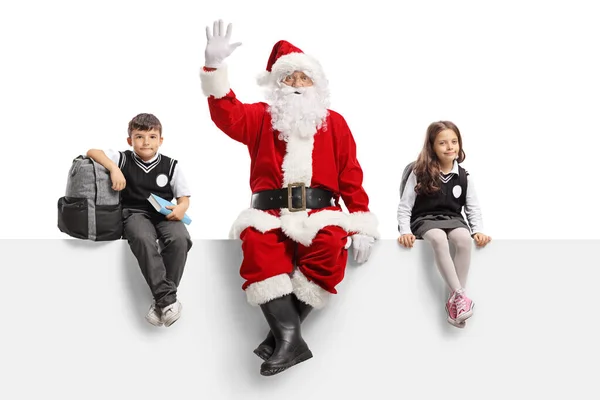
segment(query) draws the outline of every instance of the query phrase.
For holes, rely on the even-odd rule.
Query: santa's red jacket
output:
[[[301,182],[307,186],[330,190],[334,195],[334,205],[322,209],[290,212],[286,209],[264,211],[250,208],[242,211],[231,228],[231,238],[238,238],[241,232],[248,227],[253,227],[262,232],[279,228],[291,239],[306,246],[310,245],[312,240],[320,229],[329,225],[340,226],[350,234],[359,233],[378,238],[377,219],[369,210],[369,199],[362,185],[363,173],[356,156],[356,145],[348,125],[341,115],[330,109],[325,123],[313,137],[303,138],[290,136],[286,142],[278,138],[279,132],[273,130],[268,105],[262,102],[250,104],[241,103],[229,86],[226,67],[211,71],[201,70],[202,91],[207,96],[211,117],[217,126],[231,138],[246,145],[251,159],[250,186],[252,192],[285,188],[291,183]],[[342,212],[339,202],[340,196],[349,213]]]

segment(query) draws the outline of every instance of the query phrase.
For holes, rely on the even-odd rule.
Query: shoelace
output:
[[[163,311],[163,315],[164,315],[168,312],[174,312],[173,310],[175,306],[175,303],[172,304],[166,307]]]
[[[455,295],[455,300],[454,302],[456,307],[457,315],[461,312],[467,311],[466,310],[466,306],[467,308],[466,302],[463,296],[462,292],[457,292]]]

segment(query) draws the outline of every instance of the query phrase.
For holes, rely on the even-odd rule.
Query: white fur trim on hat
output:
[[[293,292],[299,300],[311,306],[316,309],[321,309],[326,305],[331,295],[331,294],[313,282],[309,281],[306,277],[300,270],[296,269],[292,276],[291,281],[293,288]]]
[[[291,280],[288,274],[280,274],[266,279],[262,281],[253,283],[248,286],[245,291],[248,303],[253,306],[258,306],[291,293],[292,293],[293,289]]]
[[[200,72],[201,83],[202,91],[205,96],[213,96],[218,99],[224,97],[230,90],[230,84],[228,78],[227,68],[223,66],[213,71],[206,71],[202,68]]]
[[[378,221],[374,213],[368,212],[354,212],[349,215],[349,225],[348,232],[354,232],[359,233],[370,236],[376,239],[380,238],[379,237],[378,226]]]
[[[318,61],[312,57],[304,53],[291,53],[279,57],[272,67],[271,72],[267,71],[262,72],[257,78],[257,81],[260,86],[265,86],[275,84],[285,76],[294,72],[295,71],[302,71],[312,79],[314,84],[323,87],[327,87],[327,81],[322,67]]]

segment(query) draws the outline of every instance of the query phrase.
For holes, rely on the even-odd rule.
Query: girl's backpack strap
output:
[[[413,170],[414,169],[415,161],[409,163],[404,169],[401,180],[400,189],[400,197],[401,197],[404,191],[408,178]],[[398,224],[398,231],[400,231],[400,227]]]
[[[414,168],[415,162],[413,161],[406,166],[403,172],[401,181],[400,190],[400,196],[402,196],[407,180]]]
[[[468,185],[468,177],[469,173],[463,167],[459,165],[459,183],[461,187],[463,190],[460,198],[460,202],[462,205],[466,204],[466,197]]]

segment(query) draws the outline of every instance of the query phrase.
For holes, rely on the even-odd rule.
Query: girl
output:
[[[472,180],[467,172],[459,165],[465,158],[460,131],[451,121],[442,121],[433,123],[428,127],[423,148],[408,178],[400,199],[397,215],[400,234],[399,243],[410,249],[418,237],[430,243],[434,251],[436,264],[443,278],[450,289],[450,296],[446,303],[449,324],[464,329],[466,320],[473,315],[474,302],[465,295],[465,288],[470,262],[471,236],[478,247],[484,247],[492,238],[482,233],[482,217]],[[449,242],[453,243],[456,249],[454,260],[450,257]],[[463,206],[468,223],[464,219],[461,213]]]

